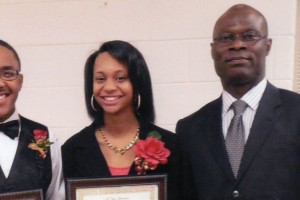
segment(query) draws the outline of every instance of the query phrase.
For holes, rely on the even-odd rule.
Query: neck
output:
[[[234,97],[234,98],[239,99],[243,97],[251,88],[224,88],[225,92],[226,91]]]
[[[264,79],[264,74],[261,74],[260,76],[255,79],[250,79],[244,78],[243,80],[241,79],[231,80],[221,79],[222,85],[225,91],[226,91],[230,94],[237,99],[238,99],[242,98],[245,94],[258,84]]]
[[[104,119],[104,125],[103,129],[104,129],[111,134],[119,134],[117,135],[123,134],[127,134],[128,132],[132,132],[132,130],[137,130],[138,126],[139,128],[139,123],[134,113],[129,113],[131,114],[121,115],[113,115],[105,114]]]
[[[10,116],[11,118],[15,111],[15,109],[13,110],[9,113],[6,115],[0,116],[0,123],[4,122],[10,118]]]

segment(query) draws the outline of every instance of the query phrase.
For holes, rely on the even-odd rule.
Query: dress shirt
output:
[[[241,99],[242,100],[246,102],[248,106],[247,107],[243,114],[243,122],[245,133],[245,142],[246,142],[249,136],[251,127],[258,107],[264,91],[267,85],[267,81],[268,80],[264,79],[244,95]],[[222,100],[223,104],[222,109],[222,126],[223,130],[224,138],[226,138],[227,132],[232,119],[234,115],[233,109],[230,107],[233,102],[237,100],[236,98],[235,98],[226,91],[223,91],[222,96]]]
[[[13,140],[0,131],[0,165],[3,171],[5,176],[8,177],[16,152],[18,144],[18,142],[17,138],[14,140]],[[19,120],[19,118],[17,112],[14,112],[12,116],[5,121],[2,123],[4,123],[15,120]]]
[[[61,150],[60,146],[58,139],[53,132],[49,131],[49,141],[54,142],[50,147],[51,155],[52,173],[52,177],[51,182],[46,193],[46,200],[65,200],[65,195],[63,178],[62,171]],[[5,133],[0,132],[0,165],[3,171],[5,176],[8,177],[16,152],[18,145],[18,139],[13,140],[4,134]],[[7,119],[4,123],[14,120],[20,120],[16,110],[11,117]]]

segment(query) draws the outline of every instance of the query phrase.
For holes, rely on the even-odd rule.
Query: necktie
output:
[[[232,107],[234,111],[234,115],[231,121],[226,137],[226,146],[229,159],[235,178],[237,176],[240,164],[244,149],[245,141],[245,135],[243,123],[242,119],[242,115],[247,106],[247,103],[241,100],[236,100],[238,101],[233,102],[231,106]]]
[[[12,139],[13,139],[18,136],[19,123],[18,120],[15,120],[5,123],[0,124],[0,131],[4,133],[6,135]]]

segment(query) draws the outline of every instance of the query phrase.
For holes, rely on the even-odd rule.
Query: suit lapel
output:
[[[35,159],[31,159],[34,157],[28,155],[27,156],[28,145],[33,138],[33,137],[30,136],[33,134],[31,134],[29,129],[28,128],[23,126],[21,132],[19,139],[19,141],[15,156],[8,178],[15,178],[19,176],[19,174],[21,174],[25,167],[21,168],[19,167],[22,166],[22,163],[19,163],[23,161],[25,156],[27,157],[26,160],[30,161],[30,160],[32,161],[28,163],[35,163]],[[32,153],[30,152],[29,154],[31,155]]]
[[[282,115],[282,111],[280,108],[281,103],[277,88],[268,83],[268,84],[264,93],[261,100],[250,131],[249,137],[245,146],[244,154],[242,160],[239,173],[237,178],[240,179],[246,171],[255,158],[261,147],[270,133],[279,117]]]
[[[233,181],[234,180],[234,176],[230,165],[229,160],[226,149],[225,142],[222,129],[222,102],[221,98],[218,98],[213,104],[211,111],[209,112],[208,129],[206,133],[207,133],[207,137],[209,138],[209,143],[212,151],[215,158],[219,164],[225,175]]]
[[[1,166],[0,167],[0,182],[3,180],[6,180],[6,177]],[[0,185],[1,185],[2,184],[0,184]]]

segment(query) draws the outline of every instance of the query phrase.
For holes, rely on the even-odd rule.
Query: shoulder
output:
[[[281,101],[281,105],[285,112],[291,117],[291,121],[299,121],[300,115],[300,94],[283,89],[279,89],[279,92]]]
[[[193,124],[205,123],[212,115],[217,114],[221,114],[222,108],[222,102],[221,98],[217,98],[219,99],[215,99],[215,100],[208,103],[198,110],[191,114],[181,119],[177,122],[177,127],[180,126],[189,126]]]
[[[176,148],[174,147],[178,145],[178,136],[174,133],[168,130],[158,126],[151,123],[147,123],[149,124],[144,124],[142,128],[142,138],[140,139],[145,139],[147,136],[151,131],[155,131],[159,133],[161,136],[161,141],[163,141],[167,147],[171,149]]]
[[[159,132],[160,133],[164,135],[173,135],[174,133],[168,130],[163,128],[151,123],[149,123],[148,125],[147,123],[147,128],[150,130],[154,130]]]
[[[159,133],[162,137],[166,137],[171,136],[172,138],[175,134],[172,132],[168,130],[158,126],[152,123],[145,123],[147,124],[142,124],[141,127],[141,137],[144,139],[150,132],[155,131]]]
[[[299,107],[300,105],[300,94],[298,94],[298,93],[283,89],[278,89],[281,97],[283,101],[283,102],[287,102],[298,105]]]
[[[24,117],[22,115],[18,115],[20,116],[20,118],[22,125],[29,126],[33,128],[36,128],[47,129],[47,126],[38,122],[34,121]]]
[[[269,100],[270,101],[275,101],[276,99],[277,98],[280,102],[281,105],[288,109],[289,108],[293,110],[298,110],[299,112],[300,106],[300,94],[299,94],[295,92],[280,88],[278,88],[269,83],[265,92],[265,99]]]
[[[87,144],[90,139],[90,138],[94,136],[95,129],[92,123],[91,125],[84,128],[80,131],[72,136],[68,139],[66,141],[62,146],[62,150],[69,148],[72,148],[76,146],[82,146],[87,145]]]

